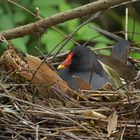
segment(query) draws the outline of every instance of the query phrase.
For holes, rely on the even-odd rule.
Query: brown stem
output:
[[[81,17],[91,14],[94,14],[100,11],[105,10],[112,7],[125,2],[130,2],[130,0],[100,0],[93,2],[77,8],[70,10],[64,11],[64,12],[53,15],[40,20],[33,23],[32,23],[11,29],[4,31],[0,33],[0,36],[4,36],[6,39],[10,39],[32,34],[36,32],[40,32],[41,29],[47,29],[45,28],[50,27],[66,21]]]

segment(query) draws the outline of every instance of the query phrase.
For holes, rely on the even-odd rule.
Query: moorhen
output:
[[[76,46],[75,48],[70,51],[66,58],[58,67],[58,73],[62,79],[68,82],[72,87],[72,88],[77,89],[79,88],[79,84],[78,83],[74,77],[74,76],[78,76],[79,77],[85,81],[89,83],[92,89],[98,89],[100,88],[107,83],[111,83],[111,81],[108,75],[105,71],[102,66],[98,60],[97,55],[88,48],[85,46]]]

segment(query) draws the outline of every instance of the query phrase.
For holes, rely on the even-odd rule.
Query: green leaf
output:
[[[10,16],[7,14],[2,14],[4,15],[0,15],[0,30],[5,30],[13,27],[14,24],[13,24],[11,16]]]
[[[25,1],[21,0],[20,3],[20,5],[24,6],[31,6],[30,3],[31,5],[32,1],[24,0]],[[26,8],[27,8],[28,7],[26,7]]]
[[[45,17],[58,13],[58,10],[54,7],[41,7],[43,8],[39,8],[39,9],[41,16]]]
[[[140,53],[136,52],[131,52],[130,56],[133,58],[138,59],[140,59]]]
[[[94,34],[94,32],[92,30],[87,27],[89,26],[83,26],[77,33],[77,38],[80,40],[88,40],[95,35],[96,36],[96,34]]]
[[[33,7],[38,7],[40,12],[41,16],[45,17],[48,16],[58,13],[59,11],[57,7],[60,7],[58,6],[63,5],[64,1],[65,0],[52,1],[54,0],[38,0],[34,1],[33,5],[35,6]]]
[[[20,11],[16,12],[14,15],[14,19],[13,19],[15,23],[21,23],[25,21],[26,20],[26,16],[25,13],[24,13]]]
[[[62,35],[55,31],[51,29],[49,29],[47,34],[44,34],[41,39],[42,43],[45,44],[47,52],[48,51],[49,52],[55,48],[57,44],[58,45],[64,38],[63,36],[62,38]],[[69,40],[69,42],[65,47],[63,50],[66,50],[72,47],[73,46],[73,42],[72,44]],[[58,50],[58,49],[59,48],[55,49]]]
[[[23,52],[27,53],[27,49],[25,44],[26,42],[26,40],[22,38],[19,38],[12,40],[12,42],[16,48],[22,51]]]
[[[110,55],[111,54],[110,50],[106,49],[101,50],[97,51],[105,55]],[[107,46],[103,43],[98,43],[93,47],[96,48],[102,48]]]
[[[72,8],[68,3],[64,2],[63,3],[59,5],[59,10],[62,12],[68,10]]]
[[[113,83],[113,85],[117,88],[121,87],[123,84],[118,74],[110,67],[106,65],[100,61],[101,64],[104,69],[110,77]]]
[[[3,10],[0,6],[0,15],[3,14]]]
[[[77,19],[73,19],[75,20],[68,21],[64,23],[63,22],[63,27],[64,25],[66,29],[70,32],[71,32],[78,26],[79,20]],[[72,9],[71,5],[65,2],[63,4],[59,5],[59,11],[62,12],[67,10]]]
[[[95,42],[98,42],[106,44],[110,44],[113,42],[111,40],[104,36],[101,36],[98,32],[94,31],[87,26],[92,26],[90,25],[97,27],[97,25],[93,23],[91,24],[87,24],[87,25],[82,27],[77,33],[77,39],[82,40],[86,40],[86,41],[90,39],[95,36],[96,37],[92,40]]]
[[[130,39],[133,39],[134,42],[139,42],[140,38],[140,35],[138,34],[133,34],[134,33],[133,32],[140,33],[140,22],[139,21],[134,19],[135,18],[129,17],[128,20],[128,32],[132,32],[132,33],[129,33],[128,36]],[[124,31],[125,29],[125,18],[124,16],[122,24],[123,28]],[[132,38],[132,34],[133,36],[133,38]]]
[[[105,45],[109,44],[113,44],[114,41],[113,41],[106,37],[101,35],[102,34],[98,34],[101,36],[95,38],[94,41],[96,42],[103,43]]]
[[[78,19],[75,19],[70,21],[65,22],[66,24],[66,28],[67,28],[69,32],[72,32],[75,28],[76,30],[77,25],[78,27],[79,21]]]
[[[35,0],[34,3],[34,5],[41,8],[44,7],[49,6],[47,7],[52,6],[56,6],[60,5],[64,3],[64,0],[56,0],[58,1],[54,0]],[[47,12],[47,9],[46,10]]]

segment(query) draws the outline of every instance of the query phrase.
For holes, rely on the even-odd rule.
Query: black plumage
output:
[[[72,49],[70,53],[72,53],[71,61],[69,65],[68,65],[63,69],[58,70],[58,72],[61,78],[66,81],[74,88],[79,88],[79,86],[76,80],[73,76],[77,76],[89,83],[90,83],[90,86],[94,89],[98,89],[102,87],[105,83],[111,82],[110,78],[109,77],[103,68],[98,60],[97,56],[95,53],[85,46],[78,46],[73,49]],[[61,63],[64,64],[64,62]]]

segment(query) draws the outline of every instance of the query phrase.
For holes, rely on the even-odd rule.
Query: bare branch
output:
[[[10,39],[20,37],[27,35],[34,34],[36,32],[40,32],[42,28],[43,30],[44,28],[43,33],[47,27],[50,27],[66,21],[81,17],[91,14],[94,14],[100,11],[107,10],[105,9],[111,8],[119,4],[126,2],[132,2],[129,0],[98,0],[98,1],[90,3],[86,5],[70,10],[65,11],[61,13],[50,16],[46,18],[40,20],[36,22],[28,24],[23,26],[17,27],[16,28],[7,30],[0,33],[0,36],[4,36],[6,39]]]

